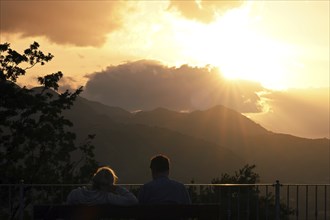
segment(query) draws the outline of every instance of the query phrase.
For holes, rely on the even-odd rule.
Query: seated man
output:
[[[173,180],[169,179],[169,169],[170,163],[169,158],[163,155],[157,155],[151,159],[151,163],[150,166],[153,180],[147,183],[142,186],[138,198],[140,203],[145,204],[164,204],[168,203],[181,204],[191,204],[190,198],[185,186],[183,184]]]

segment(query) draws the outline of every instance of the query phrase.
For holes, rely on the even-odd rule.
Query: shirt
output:
[[[120,186],[116,186],[116,190],[115,193],[111,192],[107,192],[96,190],[92,190],[88,189],[85,187],[80,187],[71,191],[68,196],[67,199],[67,203],[70,204],[85,204],[90,205],[103,204],[126,205],[130,205],[137,204],[138,202],[137,198],[130,192],[125,188]]]
[[[191,204],[190,197],[186,188],[183,184],[176,181],[170,179],[166,176],[161,176],[145,184],[141,187],[140,192],[138,198],[140,203],[145,204],[162,204],[166,203],[185,204]]]

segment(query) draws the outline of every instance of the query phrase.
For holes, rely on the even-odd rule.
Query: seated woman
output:
[[[86,187],[80,187],[71,191],[67,198],[67,204],[85,204],[89,205],[102,204],[127,205],[133,205],[138,203],[138,201],[134,194],[128,191],[126,188],[116,185],[115,184],[118,178],[117,177],[113,170],[109,167],[104,166],[99,168],[94,175],[92,179],[92,185],[90,189]]]

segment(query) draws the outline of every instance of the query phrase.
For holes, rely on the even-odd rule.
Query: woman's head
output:
[[[99,168],[98,168],[92,178],[92,185],[94,189],[102,190],[107,188],[115,184],[116,183],[118,178],[115,173],[110,167],[104,166]]]

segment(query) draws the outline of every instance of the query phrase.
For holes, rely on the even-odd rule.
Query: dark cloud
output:
[[[89,75],[89,80],[86,85],[83,95],[87,98],[98,101],[113,106],[118,106],[130,110],[150,110],[159,107],[164,107],[173,110],[186,110],[207,109],[216,105],[224,105],[242,112],[256,112],[260,111],[261,107],[259,103],[260,100],[256,92],[264,90],[258,83],[245,81],[228,81],[221,77],[217,69],[208,67],[200,68],[184,65],[178,68],[172,67],[167,67],[155,61],[141,60],[142,61],[132,62],[116,66],[111,66],[101,72],[97,72]]]
[[[38,1],[1,1],[0,31],[3,33],[19,33],[25,36],[44,36],[56,43],[63,44],[73,44],[79,46],[101,46],[105,41],[106,34],[117,29],[121,24],[117,13],[121,5],[119,1]]]
[[[185,1],[171,0],[170,3],[169,9],[173,9],[174,8],[178,10],[181,14],[183,16],[188,19],[191,19],[206,23],[208,23],[212,22],[217,14],[227,10],[230,9],[241,6],[244,1],[242,0],[222,0],[217,1],[205,0],[197,1],[191,0]]]

